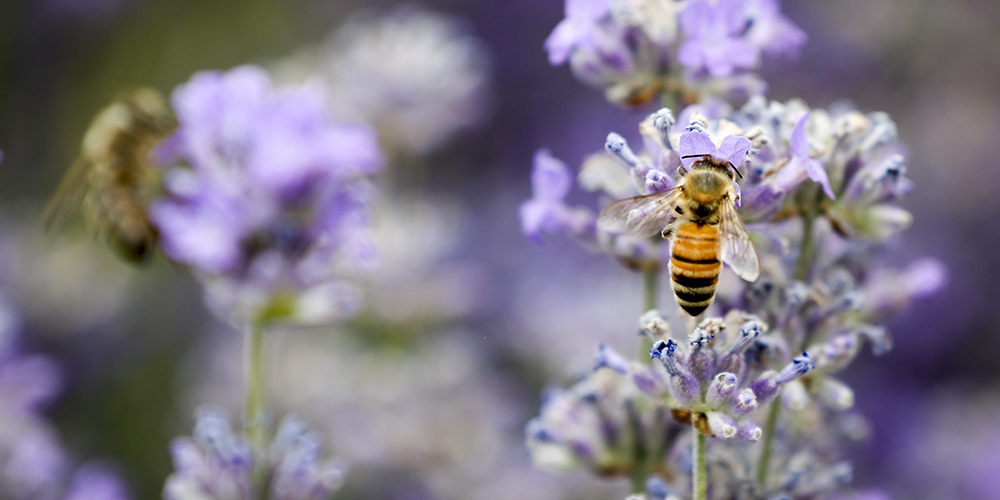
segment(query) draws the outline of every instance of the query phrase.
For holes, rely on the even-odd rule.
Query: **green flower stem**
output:
[[[655,270],[648,270],[643,273],[643,313],[657,308],[658,296],[658,291],[659,271]],[[639,359],[650,365],[652,361],[649,355],[649,350],[652,348],[653,342],[647,335],[641,335],[642,340],[640,347]]]
[[[692,422],[693,442],[692,446],[693,460],[692,480],[693,488],[692,500],[707,500],[707,462],[706,458],[707,444],[707,437],[698,430]]]
[[[265,453],[264,417],[265,399],[264,341],[265,325],[263,320],[254,320],[248,326],[245,344],[246,380],[246,420],[247,432],[253,452],[254,460],[254,498],[262,498],[263,480],[266,473],[261,459]]]
[[[762,490],[766,488],[769,472],[770,458],[772,453],[773,441],[780,409],[780,399],[775,399],[770,405],[767,420],[765,424],[763,445],[758,466],[758,472],[757,481],[759,486]]]

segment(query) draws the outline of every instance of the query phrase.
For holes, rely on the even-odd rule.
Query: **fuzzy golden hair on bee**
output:
[[[118,99],[100,111],[91,123],[82,140],[80,154],[63,176],[43,212],[43,224],[48,231],[64,228],[76,213],[81,212],[88,228],[94,235],[103,239],[124,259],[137,263],[146,261],[153,254],[158,238],[158,232],[149,219],[147,205],[157,190],[159,171],[150,163],[150,153],[178,124],[163,95],[151,88],[138,88],[125,93]]]

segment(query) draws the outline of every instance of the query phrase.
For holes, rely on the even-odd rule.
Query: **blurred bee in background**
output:
[[[726,263],[738,276],[749,282],[755,281],[760,273],[760,265],[756,250],[736,210],[736,193],[733,171],[739,172],[728,162],[719,162],[710,155],[693,155],[698,158],[689,171],[679,166],[680,181],[675,188],[651,194],[618,201],[605,208],[597,218],[598,227],[615,232],[629,232],[638,237],[647,238],[658,233],[671,241],[671,257],[669,265],[673,289],[678,303],[690,316],[697,316],[709,307],[714,298],[722,263]]]
[[[100,112],[91,123],[82,141],[80,154],[63,177],[44,210],[43,219],[46,229],[63,226],[78,209],[82,208],[87,226],[98,236],[104,239],[123,259],[138,263],[146,261],[153,253],[159,234],[149,219],[146,206],[158,188],[159,173],[148,159],[152,151],[178,124],[163,95],[151,88],[139,88],[130,91]]]

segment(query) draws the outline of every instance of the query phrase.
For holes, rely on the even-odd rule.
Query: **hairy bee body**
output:
[[[718,225],[701,225],[691,222],[681,222],[674,230],[671,242],[671,256],[669,267],[671,273],[672,287],[679,305],[692,316],[696,316],[705,310],[713,300],[722,264],[718,257]]]
[[[122,98],[103,109],[93,120],[82,141],[80,155],[64,176],[47,206],[43,215],[46,227],[62,225],[77,209],[82,208],[89,227],[99,236],[105,239],[125,259],[139,263],[150,256],[158,238],[158,232],[149,219],[147,212],[147,204],[152,194],[158,173],[149,161],[149,155],[159,142],[176,127],[176,121],[163,96],[153,89],[140,88],[126,93]]]
[[[652,236],[659,232],[671,242],[669,267],[674,294],[680,307],[693,317],[701,314],[713,301],[723,262],[727,264],[742,278],[752,282],[759,276],[759,261],[754,247],[736,211],[735,205],[737,193],[728,163],[720,163],[707,156],[692,164],[690,170],[679,169],[680,179],[676,188],[666,191],[619,201],[604,209],[598,219],[598,224],[603,228],[615,231],[627,230],[640,237]]]
[[[669,263],[672,285],[678,304],[692,316],[697,316],[707,308],[713,300],[722,264],[719,259],[720,245],[719,225],[721,221],[722,200],[735,194],[727,167],[717,165],[708,160],[703,160],[694,164],[691,169],[682,179],[680,189],[682,193],[675,209],[678,219],[669,229],[671,233],[671,258]]]

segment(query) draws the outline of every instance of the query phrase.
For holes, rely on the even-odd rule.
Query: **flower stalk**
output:
[[[245,342],[245,359],[246,401],[245,416],[248,435],[254,458],[254,468],[252,476],[255,498],[262,494],[265,471],[261,465],[265,462],[261,459],[266,452],[264,407],[266,403],[265,394],[266,381],[264,363],[264,336],[266,327],[264,319],[255,319],[248,324]]]
[[[643,313],[657,308],[658,296],[659,272],[655,270],[648,270],[643,273]],[[646,335],[642,335],[639,353],[639,359],[648,364],[652,364],[652,359],[647,355],[653,344],[653,339]]]
[[[692,476],[693,492],[692,496],[693,500],[707,500],[707,462],[706,458],[707,444],[707,437],[697,429],[692,421],[693,442],[692,447],[693,459]]]

